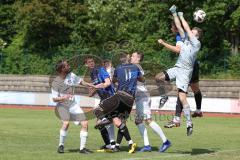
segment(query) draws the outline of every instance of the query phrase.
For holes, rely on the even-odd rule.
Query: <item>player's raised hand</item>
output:
[[[158,42],[159,44],[163,44],[165,42],[161,39],[159,39]]]

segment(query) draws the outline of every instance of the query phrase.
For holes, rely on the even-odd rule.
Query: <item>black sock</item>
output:
[[[181,114],[183,107],[179,97],[177,99],[176,107],[175,116],[180,117],[181,117]]]
[[[117,144],[121,144],[123,138],[123,134],[121,132],[119,128],[117,136],[117,141],[116,142]]]
[[[119,126],[119,129],[122,135],[124,136],[127,141],[130,141],[131,139],[127,126],[123,123]]]
[[[201,110],[201,109],[202,95],[200,90],[194,94],[196,105],[197,109],[200,110]]]
[[[103,128],[99,129],[101,133],[103,140],[105,144],[105,145],[109,145],[110,143],[109,135],[107,130],[104,126]]]

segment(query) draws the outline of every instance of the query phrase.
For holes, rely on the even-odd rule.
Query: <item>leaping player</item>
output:
[[[183,12],[176,12],[176,7],[174,4],[170,9],[174,18],[174,21],[177,28],[182,39],[183,39],[183,43],[180,48],[176,48],[176,46],[171,45],[167,43],[161,39],[158,40],[159,44],[160,44],[178,54],[179,54],[179,56],[177,62],[174,67],[169,69],[166,71],[162,73],[157,74],[155,78],[156,78],[157,81],[171,81],[176,80],[176,85],[178,89],[178,96],[183,107],[184,114],[186,118],[187,122],[187,136],[191,135],[193,131],[193,124],[191,118],[190,107],[188,102],[187,101],[187,91],[192,74],[194,63],[196,60],[197,54],[201,47],[201,43],[198,39],[200,38],[202,34],[202,30],[199,28],[195,27],[191,30],[188,24],[184,18],[183,16]],[[187,35],[184,35],[186,31]]]

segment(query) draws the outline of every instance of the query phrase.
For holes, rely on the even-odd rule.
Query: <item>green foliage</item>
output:
[[[8,43],[10,42],[12,37],[13,37],[16,32],[15,29],[15,24],[14,26],[15,21],[14,19],[15,15],[15,11],[12,4],[14,2],[8,1],[2,1],[0,4],[0,20],[1,18],[0,25],[0,38],[7,42]]]
[[[234,75],[240,76],[240,54],[237,55],[233,56],[232,55],[229,59],[229,66],[230,72],[233,76]]]
[[[173,66],[176,61],[177,56],[159,45],[156,41],[160,38],[174,45],[176,41],[170,29],[171,16],[168,9],[172,4],[176,4],[181,11],[183,11],[186,18],[189,22],[190,26],[196,26],[204,29],[204,35],[202,41],[202,48],[199,54],[199,59],[201,63],[201,74],[205,75],[223,73],[229,73],[238,61],[234,62],[231,57],[231,42],[228,36],[230,33],[239,34],[240,18],[240,10],[239,1],[231,0],[217,0],[183,1],[177,0],[166,1],[140,0],[138,1],[132,0],[63,0],[26,0],[1,1],[0,12],[1,21],[0,24],[0,38],[8,43],[7,48],[2,48],[0,52],[5,54],[1,62],[1,73],[30,74],[49,74],[56,61],[62,58],[68,59],[79,54],[92,54],[104,58],[112,59],[116,60],[117,55],[121,52],[125,52],[130,53],[135,50],[141,50],[145,55],[145,60],[143,64],[144,69],[149,71],[149,75],[153,76],[158,72]],[[203,23],[199,23],[193,22],[192,14],[196,8],[202,8],[207,14],[207,20]],[[111,47],[106,50],[106,46]]]

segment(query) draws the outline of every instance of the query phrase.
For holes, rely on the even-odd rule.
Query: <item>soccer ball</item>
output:
[[[198,22],[199,23],[205,22],[204,21],[206,17],[206,15],[205,11],[204,11],[200,9],[199,9],[195,11],[193,15],[194,21]]]

